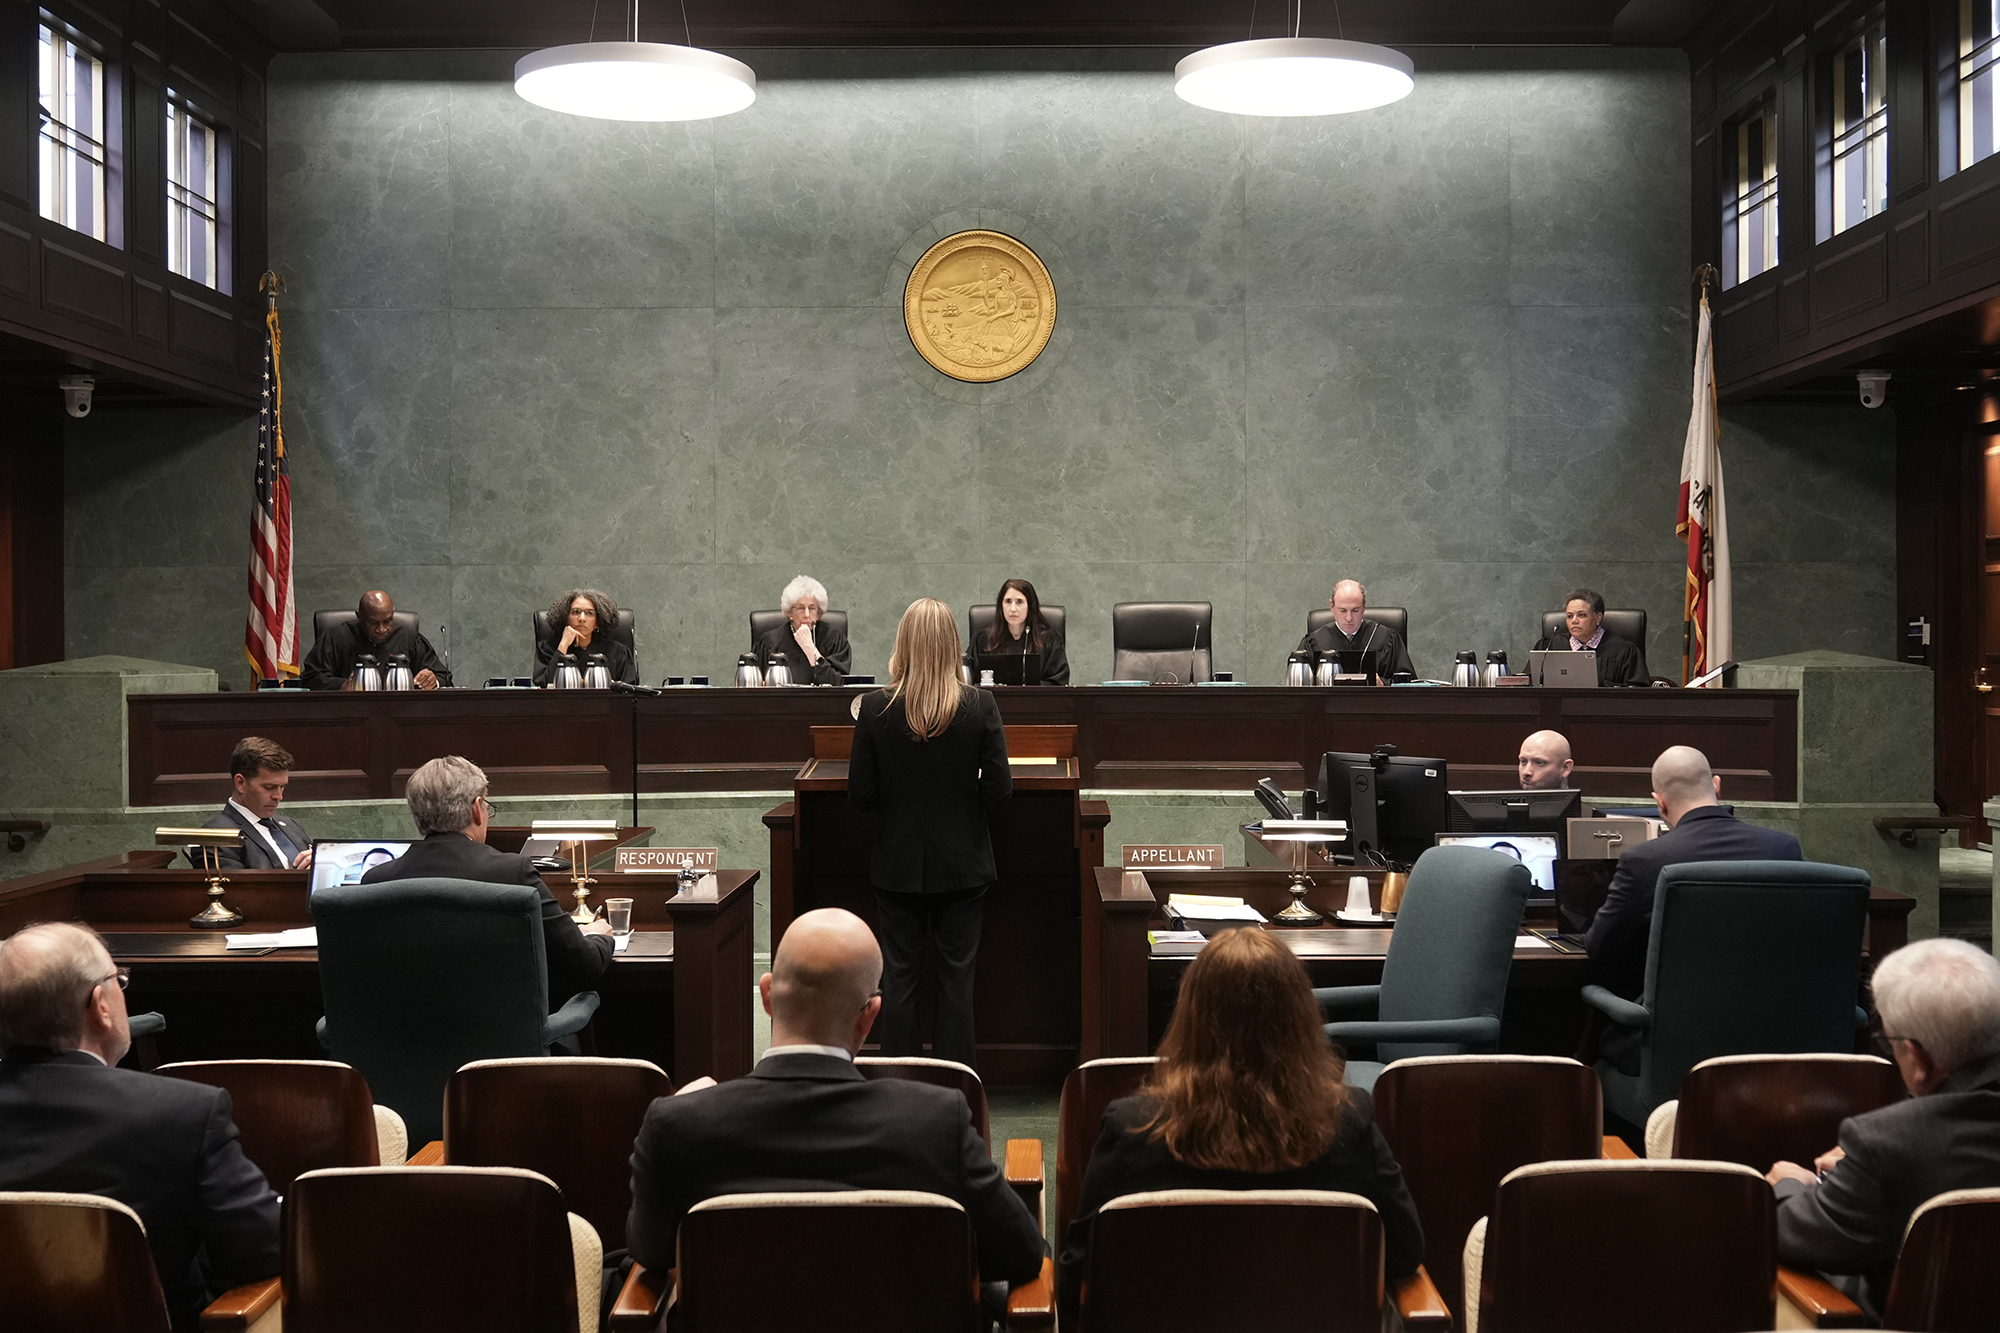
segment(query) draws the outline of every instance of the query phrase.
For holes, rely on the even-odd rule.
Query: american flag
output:
[[[281,348],[280,328],[274,301],[267,320],[250,545],[245,653],[260,680],[299,674],[293,574],[291,498],[281,419],[282,391],[279,363]]]

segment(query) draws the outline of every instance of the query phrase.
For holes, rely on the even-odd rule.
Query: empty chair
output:
[[[1510,1055],[1426,1056],[1399,1060],[1384,1069],[1373,1087],[1376,1121],[1399,1164],[1424,1226],[1425,1266],[1447,1306],[1464,1310],[1461,1256],[1466,1238],[1477,1219],[1491,1213],[1498,1184],[1517,1167],[1553,1160],[1598,1158],[1603,1145],[1600,1088],[1594,1071],[1574,1060],[1556,1057]]]
[[[1870,878],[1864,870],[1809,862],[1691,862],[1667,867],[1660,873],[1650,926],[1645,984],[1639,1001],[1628,1001],[1594,984],[1583,987],[1582,998],[1612,1021],[1638,1033],[1636,1072],[1624,1073],[1610,1060],[1599,1061],[1607,1112],[1642,1127],[1655,1107],[1675,1096],[1688,1072],[1704,1059],[1736,1053],[1852,1052],[1860,1012],[1855,1008]]]
[[[1496,1048],[1516,937],[1532,885],[1531,873],[1518,859],[1479,847],[1447,846],[1426,850],[1413,866],[1391,938],[1380,985],[1317,988],[1314,993],[1329,1016],[1372,1006],[1377,1010],[1374,1020],[1335,1020],[1326,1026],[1328,1038],[1342,1044],[1375,1043],[1378,1061],[1347,1061],[1347,1082],[1371,1089],[1385,1062],[1414,1056],[1490,1052]]]
[[[1212,680],[1212,634],[1213,608],[1211,602],[1127,602],[1114,605],[1112,617],[1113,645],[1113,680],[1167,681],[1188,684]]]
[[[1835,1145],[1841,1121],[1903,1099],[1906,1091],[1895,1065],[1876,1056],[1845,1054],[1727,1055],[1700,1062],[1682,1082],[1678,1099],[1657,1106],[1646,1124],[1647,1156],[1733,1161],[1765,1172],[1778,1160],[1807,1164]]]
[[[673,1093],[670,1077],[648,1061],[626,1059],[552,1057],[476,1061],[453,1072],[445,1090],[444,1157],[450,1165],[515,1167],[535,1172],[556,1182],[569,1209],[591,1224],[608,1250],[624,1249],[626,1220],[630,1209],[631,1154],[638,1131],[653,1100]]]
[[[974,1128],[990,1149],[991,1142],[988,1104],[983,1084],[974,1070],[960,1062],[929,1057],[857,1057],[853,1063],[865,1076],[872,1079],[893,1078],[926,1083],[959,1091],[966,1099]]]
[[[563,1196],[550,1179],[522,1169],[452,1167],[380,1168],[313,1171],[300,1176],[285,1204],[283,1327],[290,1333],[346,1333],[358,1329],[394,1333],[544,1333],[555,1329],[595,1333],[602,1247],[590,1224],[565,1210]]]
[[[422,1145],[441,1136],[443,1089],[454,1070],[480,1059],[545,1055],[552,1042],[582,1030],[599,1003],[595,991],[572,996],[554,1016],[549,1014],[540,896],[530,887],[437,879],[409,879],[373,885],[333,886],[313,894],[309,903],[318,928],[319,966],[326,1015],[320,1022],[321,1041],[332,1056],[361,1070],[377,1100],[401,1113],[413,1141]]]
[[[1466,1333],[1596,1333],[1615,1327],[1623,1333],[1726,1333],[1773,1327],[1776,1266],[1772,1191],[1759,1174],[1738,1164],[1698,1162],[1607,1161],[1545,1163],[1518,1168],[1501,1182],[1491,1216],[1474,1224],[1464,1251]]]
[[[167,1025],[164,1016],[157,1012],[132,1013],[128,1017],[128,1025],[132,1043],[130,1058],[137,1069],[148,1072],[156,1071],[160,1063],[159,1038],[165,1033]]]
[[[329,1061],[237,1060],[177,1063],[163,1066],[158,1073],[227,1090],[242,1149],[280,1196],[288,1192],[292,1181],[307,1170],[403,1163],[407,1147],[404,1125],[391,1108],[374,1106],[367,1081],[349,1065]]]
[[[1884,1312],[1883,1326],[1915,1333],[1973,1333],[1993,1328],[1995,1311],[2000,1309],[2000,1189],[1957,1190],[1932,1198],[1914,1213],[1896,1266]]]
[[[170,1317],[138,1213],[121,1203],[97,1195],[48,1192],[0,1192],[0,1305],[0,1324],[13,1333],[72,1333],[76,1330],[106,1330],[110,1333],[167,1333]]]
[[[1157,1063],[1155,1056],[1098,1058],[1084,1063],[1070,1070],[1061,1089],[1058,1112],[1055,1212],[1050,1233],[1058,1237],[1066,1236],[1077,1209],[1085,1171],[1107,1107],[1114,1101],[1135,1094]]]

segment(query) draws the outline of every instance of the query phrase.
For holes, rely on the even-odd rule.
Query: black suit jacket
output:
[[[972,1124],[965,1098],[953,1090],[902,1080],[869,1080],[847,1059],[813,1053],[769,1056],[745,1076],[709,1089],[657,1099],[648,1110],[633,1149],[628,1244],[633,1259],[661,1273],[675,1264],[677,1229],[690,1208],[709,1197],[741,1192],[888,1189],[925,1191],[949,1197],[965,1207],[975,1230],[982,1279],[1023,1283],[1038,1275],[1045,1250],[1036,1221],[1010,1188]]]
[[[587,669],[589,655],[603,654],[610,680],[637,685],[640,679],[636,657],[623,644],[607,635],[594,637],[590,646],[573,645],[567,654],[556,654],[556,641],[537,641],[535,649],[536,660],[533,675],[535,686],[547,686],[553,682],[560,659],[582,671]]]
[[[228,1092],[198,1083],[104,1066],[90,1053],[13,1048],[0,1061],[0,1190],[89,1193],[115,1199],[139,1213],[175,1327],[192,1330],[201,1305],[232,1286],[279,1275],[279,1201],[257,1167],[242,1154]]]
[[[809,667],[803,650],[796,641],[789,623],[777,627],[759,638],[754,647],[759,668],[766,669],[774,658],[781,657],[786,660],[793,684],[842,685],[844,675],[851,673],[851,648],[844,634],[822,621],[815,622],[813,638],[822,658],[816,667]]]
[[[381,645],[372,644],[358,620],[341,623],[331,628],[325,636],[317,639],[302,665],[300,678],[310,690],[338,690],[345,685],[359,657],[366,654],[375,656],[379,666],[386,667],[392,655],[401,654],[407,657],[413,675],[428,669],[435,674],[441,687],[452,687],[451,673],[422,634],[399,624]]]
[[[403,856],[368,870],[362,877],[362,884],[416,878],[447,878],[532,887],[540,892],[551,1013],[572,995],[590,989],[612,962],[615,946],[611,935],[586,936],[558,903],[526,855],[502,852],[457,832],[434,833],[409,848]]]
[[[1038,651],[1041,684],[1046,685],[1065,685],[1069,684],[1070,672],[1063,635],[1045,629],[1041,647]],[[1003,627],[1000,647],[990,647],[984,634],[976,638],[966,652],[963,662],[977,674],[977,655],[1020,655],[1026,653],[1028,640],[1025,634],[1018,640],[1008,636]]]
[[[1423,1260],[1424,1242],[1418,1214],[1396,1161],[1373,1118],[1372,1099],[1366,1091],[1350,1089],[1351,1100],[1333,1142],[1319,1159],[1292,1170],[1267,1173],[1194,1167],[1180,1161],[1142,1128],[1157,1112],[1158,1102],[1144,1094],[1111,1102],[1087,1166],[1076,1213],[1063,1242],[1057,1275],[1062,1327],[1076,1328],[1094,1221],[1101,1207],[1119,1197],[1144,1192],[1180,1189],[1295,1189],[1349,1192],[1366,1198],[1376,1206],[1383,1226],[1385,1273],[1394,1280],[1414,1273]]]
[[[281,864],[274,855],[262,832],[232,805],[226,804],[220,811],[205,822],[204,828],[238,828],[243,834],[242,848],[217,848],[217,860],[226,869],[290,869],[289,864]],[[311,838],[302,825],[280,811],[273,815],[273,820],[300,851],[310,850]],[[198,852],[190,855],[191,863],[197,868],[203,868]]]
[[[1593,979],[1617,995],[1636,1000],[1643,989],[1653,907],[1659,875],[1666,866],[1693,862],[1804,859],[1795,836],[1746,823],[1722,806],[1705,806],[1686,811],[1674,828],[1621,854],[1603,905],[1589,927],[1587,946]]]
[[[1630,642],[1606,630],[1595,651],[1598,682],[1600,686],[1649,686],[1652,680],[1642,650]],[[1571,640],[1567,632],[1556,636],[1540,638],[1535,644],[1534,651],[1572,651]]]
[[[1396,672],[1416,673],[1405,644],[1395,630],[1372,621],[1365,621],[1359,633],[1351,638],[1342,633],[1336,624],[1328,623],[1303,637],[1294,651],[1310,651],[1323,654],[1339,651],[1362,651],[1369,655],[1365,662],[1368,673],[1386,680]]]
[[[1814,1187],[1791,1179],[1777,1184],[1777,1250],[1780,1263],[1860,1278],[1859,1294],[1879,1317],[1910,1217],[1924,1201],[1949,1190],[2000,1187],[2000,1054],[1962,1066],[1935,1092],[1844,1120],[1837,1141],[1846,1154]]]
[[[988,810],[1012,795],[1004,729],[991,693],[967,687],[948,728],[939,736],[920,741],[909,729],[902,700],[890,703],[888,691],[875,691],[863,697],[855,727],[849,773],[849,795],[854,807],[878,814],[872,844],[870,881],[875,888],[898,892],[943,892],[985,886],[997,880],[987,819]]]

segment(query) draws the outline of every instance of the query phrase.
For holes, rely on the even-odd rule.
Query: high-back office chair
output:
[[[607,1249],[624,1249],[626,1220],[630,1209],[631,1154],[639,1130],[652,1101],[672,1094],[672,1081],[656,1064],[634,1059],[550,1057],[475,1061],[452,1073],[445,1092],[444,1135],[445,1161],[454,1166],[506,1166],[532,1171],[556,1182],[569,1209],[590,1223]]]
[[[351,610],[317,610],[312,616],[315,642],[337,627],[358,622],[357,611]],[[393,611],[393,621],[395,628],[419,631],[419,621],[415,612]]]
[[[1897,1068],[1888,1061],[1872,1055],[1823,1053],[1722,1056],[1697,1063],[1682,1082],[1678,1099],[1656,1107],[1646,1125],[1647,1156],[1734,1161],[1764,1172],[1780,1159],[1806,1164],[1835,1144],[1841,1121],[1902,1100],[1907,1093]]]
[[[1489,1052],[1496,1049],[1515,940],[1533,882],[1526,865],[1504,853],[1466,846],[1439,846],[1425,851],[1414,864],[1391,937],[1380,984],[1314,989],[1323,1010],[1330,1015],[1374,1006],[1375,1019],[1327,1023],[1328,1038],[1342,1044],[1375,1043],[1377,1061],[1348,1061],[1347,1083],[1371,1089],[1386,1062],[1417,1056]]]
[[[367,1082],[354,1068],[337,1062],[294,1060],[228,1060],[168,1064],[157,1073],[228,1090],[242,1149],[280,1195],[288,1193],[293,1180],[308,1170],[404,1163],[406,1155],[406,1130],[399,1116],[391,1108],[374,1106]]]
[[[1621,1073],[1609,1060],[1598,1063],[1607,1111],[1642,1127],[1655,1107],[1675,1096],[1694,1065],[1713,1057],[1739,1053],[1852,1052],[1856,1028],[1866,1017],[1856,1008],[1870,875],[1861,869],[1808,862],[1742,861],[1668,865],[1660,874],[1651,922],[1645,985],[1638,1002],[1625,1000],[1594,984],[1583,987],[1582,999],[1615,1023],[1640,1033],[1637,1073]]]
[[[1110,1102],[1135,1094],[1157,1063],[1155,1056],[1095,1058],[1074,1068],[1066,1075],[1060,1094],[1057,1137],[1057,1175],[1055,1211],[1050,1233],[1053,1243],[1060,1249],[1077,1208],[1084,1174],[1099,1133],[1104,1113]]]
[[[631,608],[620,606],[617,617],[617,623],[606,630],[606,637],[621,644],[636,655],[634,636],[635,616]],[[547,607],[532,612],[533,646],[538,649],[543,642],[552,647],[560,641],[561,634],[566,625],[551,626],[547,618]]]
[[[325,1016],[319,1026],[322,1043],[333,1057],[360,1069],[377,1099],[401,1113],[413,1141],[422,1144],[442,1136],[442,1095],[452,1072],[478,1059],[545,1055],[552,1042],[581,1030],[599,1005],[595,991],[571,996],[554,1016],[547,1013],[547,983],[539,894],[525,885],[498,885],[441,878],[327,887],[312,895]]]
[[[133,1067],[146,1072],[154,1072],[160,1065],[160,1037],[166,1032],[167,1026],[164,1015],[152,1011],[129,1014],[128,1025],[132,1044],[130,1057]],[[190,863],[199,869],[201,863],[191,855]]]
[[[72,1333],[76,1330],[113,1330],[117,1333],[169,1333],[169,1315],[140,1217],[129,1206],[94,1194],[38,1192],[0,1192],[0,1312],[0,1322],[12,1333]]]
[[[1647,641],[1648,612],[1643,609],[1620,609],[1606,608],[1602,618],[1602,625],[1606,632],[1614,635],[1639,648],[1643,659]],[[1555,610],[1542,613],[1540,638],[1563,642],[1567,633],[1567,628],[1564,610]]]
[[[1490,1217],[1479,1219],[1468,1236],[1464,1254],[1466,1333],[1593,1333],[1613,1327],[1624,1333],[1702,1333],[1771,1328],[1774,1322],[1775,1234],[1773,1192],[1758,1173],[1740,1165],[1708,1162],[1566,1161],[1525,1166],[1509,1174],[1500,1185]]]
[[[1500,1181],[1520,1166],[1554,1160],[1598,1158],[1602,1151],[1601,1093],[1595,1071],[1574,1060],[1558,1057],[1514,1055],[1426,1056],[1396,1061],[1383,1070],[1373,1089],[1376,1123],[1394,1153],[1423,1223],[1426,1268],[1446,1304],[1454,1311],[1464,1310],[1462,1254],[1467,1235],[1478,1219],[1491,1213]]]
[[[354,1329],[433,1330],[437,1333],[534,1333],[572,1329],[596,1333],[603,1246],[587,1222],[567,1210],[555,1183],[530,1171],[500,1168],[383,1168],[313,1171],[298,1178],[283,1210],[283,1280],[285,1333],[345,1333]]]
[[[977,1072],[960,1062],[930,1057],[856,1057],[854,1064],[869,1079],[899,1079],[930,1084],[959,1092],[966,1098],[973,1126],[990,1150],[990,1122],[988,1100]]]
[[[773,609],[749,612],[750,644],[752,650],[763,636],[787,624],[787,616],[783,611]],[[843,636],[847,636],[848,624],[848,613],[843,610],[828,610],[822,612],[821,621],[827,625],[831,631],[837,631]]]
[[[1397,607],[1371,607],[1364,608],[1363,614],[1364,620],[1395,631],[1407,649],[1409,642],[1407,608]],[[1330,607],[1318,607],[1308,614],[1306,634],[1311,634],[1334,621],[1334,614]]]
[[[968,610],[968,637],[966,647],[970,650],[983,650],[987,635],[996,618],[993,603],[972,605]],[[1065,607],[1045,603],[1040,608],[1050,634],[1067,642]]]
[[[1112,615],[1113,643],[1113,680],[1171,681],[1186,684],[1207,682],[1213,678],[1212,655],[1213,606],[1211,602],[1128,602],[1115,604]]]
[[[1953,1190],[1925,1202],[1912,1216],[1885,1303],[1883,1327],[1918,1333],[1954,1333],[1991,1328],[1995,1309],[2000,1307],[2000,1189]]]

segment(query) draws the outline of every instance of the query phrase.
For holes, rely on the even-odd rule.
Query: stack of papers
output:
[[[1206,895],[1190,895],[1174,894],[1169,896],[1167,907],[1168,914],[1184,922],[1199,923],[1210,929],[1239,925],[1262,924],[1267,918],[1240,898]]]
[[[280,948],[317,948],[316,926],[271,933],[230,934],[226,936],[226,948],[232,950],[246,950]]]
[[[1151,953],[1155,955],[1192,955],[1198,953],[1207,941],[1199,931],[1148,931],[1148,937]]]

